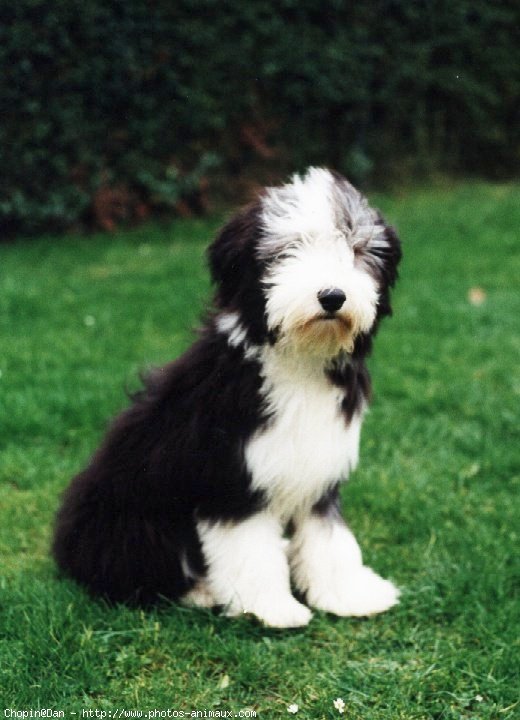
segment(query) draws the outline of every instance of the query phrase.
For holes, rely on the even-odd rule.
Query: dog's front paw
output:
[[[251,608],[245,608],[241,610],[241,613],[248,614],[252,614],[260,620],[264,625],[275,628],[294,628],[306,626],[312,618],[312,613],[308,607],[299,602],[294,597],[290,596],[282,599],[278,598],[272,598],[268,601],[254,603]],[[229,615],[238,615],[237,610],[226,613]]]
[[[385,580],[368,567],[362,565],[343,579],[341,585],[337,587],[312,588],[307,595],[310,604],[318,609],[340,616],[370,616],[384,612],[399,602],[400,592],[391,581]]]
[[[312,613],[308,607],[299,602],[291,596],[291,597],[281,602],[274,603],[268,607],[264,607],[253,612],[265,625],[276,628],[293,628],[306,626],[312,618]]]

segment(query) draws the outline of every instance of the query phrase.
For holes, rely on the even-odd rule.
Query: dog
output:
[[[267,626],[287,628],[307,625],[313,608],[340,616],[371,616],[397,604],[400,590],[363,564],[360,547],[340,515],[339,485],[357,465],[361,424],[372,390],[365,362],[381,319],[391,313],[390,291],[396,280],[401,248],[396,233],[344,177],[327,169],[311,168],[279,187],[268,188],[226,224],[207,250],[215,292],[213,304],[194,344],[179,359],[151,373],[127,410],[114,421],[97,453],[66,490],[56,521],[53,553],[60,569],[92,592],[110,601],[148,605],[162,598],[208,608],[219,607],[228,615],[252,614]]]

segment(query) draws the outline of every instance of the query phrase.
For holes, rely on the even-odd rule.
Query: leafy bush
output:
[[[0,145],[2,172],[0,183],[0,218],[7,230],[29,232],[67,227],[90,220],[107,228],[122,220],[143,217],[152,211],[199,210],[204,206],[208,176],[217,171],[228,180],[254,167],[274,174],[314,163],[334,165],[359,181],[377,182],[398,172],[426,172],[436,169],[500,176],[513,171],[519,160],[519,129],[516,100],[520,91],[520,54],[518,4],[512,0],[433,1],[375,0],[364,4],[336,0],[259,0],[253,3],[231,0],[23,0],[2,4],[0,22]]]

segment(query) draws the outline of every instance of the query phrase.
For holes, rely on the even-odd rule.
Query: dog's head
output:
[[[255,203],[237,214],[223,229],[209,249],[210,270],[217,286],[216,303],[219,310],[230,313],[251,342],[257,345],[267,341],[285,348],[330,358],[342,350],[352,353],[368,347],[367,340],[374,332],[380,319],[391,313],[390,290],[397,278],[397,266],[401,256],[400,244],[395,232],[346,179],[325,169],[310,168],[304,176],[295,176],[284,186],[266,189]]]

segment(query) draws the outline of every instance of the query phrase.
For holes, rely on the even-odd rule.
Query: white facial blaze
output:
[[[283,244],[306,237],[312,237],[318,234],[325,236],[331,236],[336,228],[335,218],[332,210],[333,196],[333,178],[327,170],[315,168],[311,168],[303,179],[295,174],[291,183],[283,187],[270,189],[263,204],[263,223],[268,232],[266,240],[266,250],[270,246],[276,247],[281,239]]]
[[[264,236],[258,252],[263,259],[268,261],[268,270],[265,276],[267,320],[268,328],[278,333],[282,344],[299,349],[303,346],[310,352],[331,356],[341,348],[351,351],[356,335],[370,330],[377,314],[378,286],[370,267],[369,247],[380,248],[383,242],[382,227],[362,196],[346,183],[340,187],[328,171],[312,168],[303,179],[296,175],[291,184],[270,191],[264,200],[262,217]],[[318,299],[318,292],[329,289],[340,289],[347,298],[334,319],[328,318]],[[359,250],[360,246],[364,248],[365,260]]]
[[[303,241],[289,253],[287,257],[273,264],[265,280],[269,288],[267,294],[267,309],[268,325],[270,329],[278,328],[281,332],[282,336],[300,332],[312,320],[323,320],[324,311],[318,299],[318,293],[323,290],[335,288],[343,291],[346,297],[345,303],[338,313],[338,317],[351,325],[354,334],[368,331],[375,319],[378,294],[376,284],[373,277],[355,265],[353,252],[344,239],[334,235],[329,238],[321,236]]]

